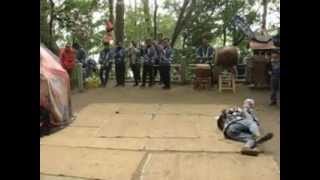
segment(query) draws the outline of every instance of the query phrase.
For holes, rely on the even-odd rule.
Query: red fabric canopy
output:
[[[70,82],[68,74],[62,66],[58,57],[53,54],[50,50],[45,47],[40,45],[40,106],[46,108],[50,113],[50,124],[57,126],[62,125],[69,122],[71,119],[72,114],[71,103],[71,99]]]

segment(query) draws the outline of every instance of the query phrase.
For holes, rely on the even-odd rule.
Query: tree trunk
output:
[[[190,2],[190,0],[184,0],[183,4],[181,8],[179,16],[171,39],[171,47],[174,47],[176,41],[179,35],[183,29],[186,25],[188,23],[192,23],[187,21],[189,21],[193,10],[193,6],[195,5],[195,0],[191,0],[191,3]],[[188,6],[189,4],[191,5],[189,6]]]
[[[110,13],[109,21],[113,23],[112,24],[114,23],[114,10],[113,6],[114,2],[113,0],[109,0],[109,15]]]
[[[138,1],[134,0],[134,11],[136,15],[137,13],[137,2]],[[134,18],[134,25],[137,26],[137,18]]]
[[[266,22],[267,24],[266,20],[267,16],[267,12],[268,0],[263,0],[263,10],[262,25],[262,30],[266,30]]]
[[[226,46],[227,36],[227,19],[224,17],[223,32],[223,44],[224,48]],[[229,7],[229,0],[226,0],[225,3],[225,4],[224,13],[223,11],[224,16],[227,14]]]
[[[173,47],[177,38],[178,34],[179,36],[178,29],[179,29],[181,25],[180,25],[182,20],[184,16],[185,11],[190,1],[191,0],[184,0],[183,4],[180,10],[180,15],[179,13],[178,19],[176,23],[174,31],[172,35],[171,42],[171,47]]]
[[[137,2],[138,1],[134,0],[134,11],[137,12]]]
[[[224,25],[223,28],[223,45],[225,48],[226,44],[227,32],[227,30],[226,25]]]
[[[157,37],[157,11],[158,7],[157,0],[154,0],[154,7],[155,5],[154,14],[154,38],[156,41]]]
[[[149,0],[142,0],[143,5],[143,9],[144,13],[145,21],[146,26],[147,34],[148,37],[152,37],[152,30],[151,19],[149,9]]]
[[[116,44],[119,43],[123,43],[124,37],[124,0],[117,0],[116,7],[116,14],[115,31],[115,40]]]

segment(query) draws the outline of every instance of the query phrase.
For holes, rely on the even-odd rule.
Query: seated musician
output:
[[[210,77],[211,79],[211,85],[213,86],[214,83],[213,78],[212,67],[212,63],[215,51],[213,47],[210,46],[207,39],[205,38],[203,38],[202,41],[202,45],[197,49],[196,54],[196,63],[199,64],[209,64],[211,73]]]
[[[214,51],[213,47],[212,47],[208,44],[208,40],[205,38],[203,38],[202,41],[202,45],[197,49],[196,54],[196,58],[197,64],[211,64],[211,63],[213,59]]]
[[[255,156],[259,154],[259,150],[256,147],[257,145],[267,141],[273,137],[273,133],[268,133],[263,136],[260,136],[260,125],[256,116],[254,112],[254,100],[250,99],[246,99],[243,104],[243,108],[232,108],[228,110],[223,110],[221,115],[218,118],[217,124],[219,129],[223,132],[225,138],[230,139],[237,141],[244,142],[245,144],[241,151],[242,154],[249,155],[253,155]]]

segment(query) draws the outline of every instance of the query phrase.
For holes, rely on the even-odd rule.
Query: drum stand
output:
[[[193,86],[195,90],[210,89],[211,79],[212,78],[204,78],[196,77],[193,81]]]
[[[230,73],[223,73],[219,75],[219,92],[222,92],[222,90],[232,90],[234,94],[236,91],[235,77],[234,74]]]

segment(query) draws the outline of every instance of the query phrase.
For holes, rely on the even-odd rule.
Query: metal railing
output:
[[[194,72],[195,68],[195,64],[171,64],[171,81],[172,83],[176,83],[183,84],[190,83],[195,76]],[[126,82],[134,82],[133,73],[131,69],[128,65],[126,65],[126,69],[125,76]],[[241,65],[241,69],[242,68],[244,72],[240,74],[237,73],[236,78],[237,80],[241,79],[245,79],[246,75],[246,67],[243,67],[243,65]],[[113,64],[110,72],[109,79],[111,80],[115,80],[116,76],[115,75],[115,65]],[[157,82],[160,80],[160,76],[159,71],[156,76],[154,81]],[[140,69],[141,74],[140,74],[142,78],[143,67],[141,65],[141,71]],[[157,65],[153,66],[156,67],[157,67]]]

